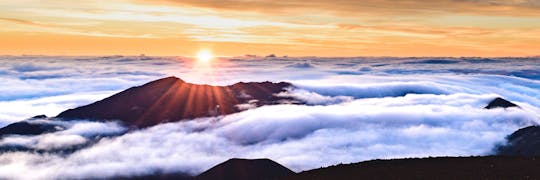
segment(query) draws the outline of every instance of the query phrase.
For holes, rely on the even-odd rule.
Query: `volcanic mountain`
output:
[[[195,177],[196,180],[227,180],[231,179],[238,180],[250,180],[257,179],[261,180],[270,179],[276,179],[285,177],[296,174],[294,172],[278,163],[269,159],[238,159],[234,158],[217,165]]]
[[[291,102],[291,98],[278,96],[274,95],[285,91],[287,87],[291,87],[290,83],[282,82],[278,83],[264,82],[237,83],[229,86],[216,86],[192,84],[175,77],[169,77],[153,81],[138,87],[133,87],[109,97],[91,104],[62,112],[57,117],[67,120],[80,119],[89,119],[101,121],[112,120],[119,120],[129,126],[136,127],[147,127],[162,123],[178,121],[186,119],[224,115],[238,112],[245,110],[244,106],[251,107],[255,107],[266,105],[285,103]]]

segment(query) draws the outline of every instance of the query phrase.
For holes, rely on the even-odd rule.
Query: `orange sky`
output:
[[[87,55],[136,55],[140,54],[192,56],[201,49],[210,49],[215,55],[230,56],[249,54],[265,55],[270,53],[293,56],[531,56],[540,54],[540,0],[435,0],[431,1],[417,0],[398,1],[392,0],[290,0],[286,1],[264,0],[132,0],[86,1],[58,0],[0,0],[0,54]]]

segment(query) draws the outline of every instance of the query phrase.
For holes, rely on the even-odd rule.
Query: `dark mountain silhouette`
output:
[[[282,179],[327,179],[331,180],[342,179],[540,179],[540,158],[530,157],[515,157],[493,156],[486,157],[440,157],[436,158],[379,160],[375,160],[349,164],[343,164],[317,169],[302,172],[294,175]]]
[[[487,109],[502,108],[516,107],[520,107],[519,106],[509,101],[499,97],[497,97],[497,98],[493,100],[485,107],[483,108]]]
[[[251,180],[258,179],[256,180],[275,179],[280,178],[288,176],[295,174],[294,172],[276,162],[269,159],[255,159],[251,160],[247,159],[238,159],[234,158],[217,165],[195,177],[195,179],[200,180]]]
[[[30,118],[31,119],[43,119],[48,117],[45,115],[37,115]]]
[[[523,156],[540,156],[540,126],[528,126],[530,127],[523,128],[513,133],[507,137],[507,143],[503,145],[496,148],[496,152],[500,155]]]
[[[176,77],[169,77],[147,83],[141,86],[130,88],[100,101],[84,106],[62,112],[56,117],[68,120],[73,119],[114,120],[119,120],[130,126],[141,127],[145,127],[167,122],[171,122],[202,117],[206,117],[230,114],[242,111],[237,105],[249,103],[256,106],[275,104],[290,102],[292,99],[285,97],[280,97],[273,95],[284,91],[292,84],[283,82],[278,83],[266,82],[238,83],[228,86],[220,86],[200,85],[188,83]]]
[[[6,126],[2,128],[0,128],[0,137],[2,137],[8,135],[38,135],[40,134],[53,132],[64,129],[63,128],[63,127],[57,125],[44,123],[34,122],[25,121],[21,121],[19,122],[13,123]]]
[[[138,176],[124,176],[109,178],[107,179],[120,180],[192,180],[193,178],[194,177],[190,175],[185,173],[171,173],[167,174],[155,173],[157,174]]]

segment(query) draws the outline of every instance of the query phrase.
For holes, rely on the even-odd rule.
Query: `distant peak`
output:
[[[499,97],[497,97],[488,104],[485,108],[486,109],[503,108],[515,107],[519,107],[519,106],[509,101]]]

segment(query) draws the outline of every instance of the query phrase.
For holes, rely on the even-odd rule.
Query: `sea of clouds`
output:
[[[93,102],[130,87],[163,77],[175,75],[188,82],[226,85],[241,81],[288,81],[296,85],[289,92],[278,95],[294,97],[306,101],[308,105],[283,105],[265,106],[226,116],[163,124],[141,130],[129,131],[116,122],[99,123],[86,120],[65,122],[51,118],[45,122],[62,125],[66,130],[35,136],[12,136],[1,138],[0,144],[28,148],[34,151],[4,152],[0,154],[0,178],[40,179],[59,178],[100,178],[181,172],[195,175],[230,158],[270,158],[296,171],[301,171],[341,163],[346,163],[379,158],[488,155],[497,144],[505,143],[505,136],[520,128],[540,123],[540,58],[392,58],[388,57],[326,58],[307,57],[297,58],[270,58],[244,57],[220,58],[208,64],[181,57],[127,57],[121,56],[93,57],[9,56],[0,56],[0,127],[41,113],[53,117],[64,110]],[[483,109],[495,97],[502,97],[518,104],[522,108],[494,109]]]

